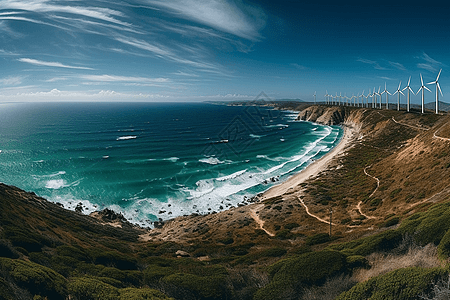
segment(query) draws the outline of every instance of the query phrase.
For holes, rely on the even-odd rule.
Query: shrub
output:
[[[170,298],[164,294],[156,290],[147,288],[138,289],[136,288],[127,288],[119,290],[120,297],[119,295],[119,300],[142,300],[146,299],[151,300],[175,300],[172,298]]]
[[[66,279],[54,271],[46,267],[30,262],[19,260],[15,260],[7,258],[0,258],[0,271],[7,276],[11,277],[14,282],[19,286],[25,288],[33,294],[44,296],[53,299],[64,299],[67,294],[66,283]]]
[[[177,273],[164,277],[162,280],[164,283],[175,286],[181,290],[185,289],[194,293],[202,298],[211,299],[223,299],[226,293],[225,276],[221,275],[205,276],[200,276],[192,274],[181,273]]]
[[[325,243],[331,240],[329,234],[325,233],[320,233],[315,235],[314,235],[307,238],[306,241],[306,245],[312,246],[313,245]]]
[[[258,300],[262,299],[266,300],[273,299],[288,299],[293,295],[300,293],[304,287],[314,285],[319,285],[325,282],[326,279],[331,277],[346,270],[346,257],[341,253],[334,251],[320,251],[318,252],[312,252],[294,257],[281,260],[269,267],[268,271],[272,281],[266,286],[256,292],[254,299]]]
[[[438,268],[427,269],[423,268],[412,267],[412,268],[399,269],[383,275],[375,277],[367,281],[359,283],[349,290],[343,293],[336,298],[336,300],[354,300],[358,299],[385,300],[403,300],[414,299],[421,293],[427,290],[430,286],[431,282],[444,274],[445,270]]]
[[[382,224],[382,227],[388,227],[396,225],[399,223],[400,219],[399,217],[392,217]]]
[[[79,300],[117,300],[119,296],[118,289],[112,286],[97,279],[90,277],[79,277],[71,280],[68,285],[68,290],[70,294]]]

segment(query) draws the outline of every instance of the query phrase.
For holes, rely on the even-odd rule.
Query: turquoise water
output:
[[[127,219],[142,226],[147,226],[159,218],[167,219],[196,212],[204,214],[209,212],[223,210],[242,202],[306,167],[310,162],[328,152],[340,139],[342,132],[340,128],[295,121],[297,113],[257,107],[224,106],[199,103],[17,103],[0,105],[0,181],[33,192],[51,201],[63,204],[65,208],[74,209],[81,201],[85,214],[108,207],[123,214]]]

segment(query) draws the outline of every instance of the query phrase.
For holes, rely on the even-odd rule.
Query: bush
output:
[[[330,241],[331,239],[328,233],[320,233],[318,234],[314,235],[307,238],[306,241],[306,245],[312,246],[313,245],[325,243]]]
[[[79,300],[116,300],[119,298],[119,294],[118,289],[104,282],[94,278],[90,277],[79,277],[71,280],[68,285],[68,290],[70,294]]]
[[[320,251],[318,252],[312,252],[294,257],[281,260],[273,265],[269,267],[268,271],[272,281],[266,286],[256,292],[254,300],[284,299],[288,299],[301,292],[302,289],[308,286],[317,285],[324,283],[326,279],[331,277],[339,273],[346,271],[346,256],[336,251]]]
[[[412,267],[410,268],[399,269],[383,275],[375,277],[367,281],[359,283],[349,290],[341,294],[336,300],[361,300],[365,299],[378,300],[403,300],[416,299],[418,295],[430,288],[431,282],[444,274],[445,270],[438,268],[427,269],[423,268]]]
[[[30,262],[19,260],[15,260],[7,258],[0,258],[0,272],[11,278],[17,285],[26,289],[33,294],[44,296],[53,299],[65,299],[67,294],[66,283],[66,279],[54,271],[46,267]]]
[[[127,288],[119,290],[119,294],[120,294],[119,300],[145,300],[143,299],[152,300],[175,300],[172,298],[170,298],[164,294],[156,290],[147,288],[140,289],[134,288]]]
[[[400,219],[399,217],[392,217],[382,224],[382,227],[388,227],[396,225],[399,223]]]
[[[175,286],[181,291],[185,290],[193,292],[193,294],[198,296],[204,299],[221,299],[225,298],[226,292],[226,285],[225,276],[221,275],[204,276],[200,276],[192,274],[180,273],[176,273],[163,278],[162,281],[170,286]]]

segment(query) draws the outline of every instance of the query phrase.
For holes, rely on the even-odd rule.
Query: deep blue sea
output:
[[[12,104],[0,104],[0,181],[37,194],[72,210],[81,202],[85,214],[108,207],[121,213],[132,222],[146,227],[160,218],[167,219],[196,212],[201,214],[227,209],[263,191],[305,168],[311,161],[325,154],[338,142],[342,134],[342,128],[326,126],[295,120],[297,113],[290,111],[281,111],[259,107],[229,106],[200,103],[16,103]]]

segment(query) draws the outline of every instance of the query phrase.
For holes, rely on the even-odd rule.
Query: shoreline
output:
[[[304,169],[298,173],[292,176],[285,181],[268,189],[259,197],[260,201],[279,196],[286,194],[289,190],[293,190],[308,179],[318,174],[329,167],[329,165],[335,157],[343,153],[343,152],[351,143],[354,139],[354,136],[356,132],[355,128],[350,126],[344,123],[342,126],[344,133],[341,139],[337,145],[323,156],[319,159],[313,162]]]

